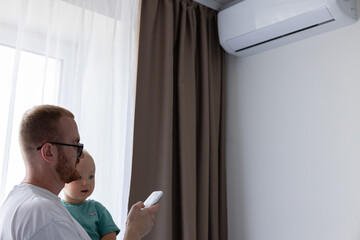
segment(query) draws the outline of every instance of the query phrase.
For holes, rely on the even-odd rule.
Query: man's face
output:
[[[79,157],[77,157],[77,151],[78,151],[77,147],[63,146],[57,145],[58,151],[58,161],[56,165],[56,170],[59,175],[60,179],[65,183],[71,182],[80,178],[80,175],[76,168],[79,161]],[[60,129],[63,138],[62,143],[77,145],[80,139],[76,123],[75,123],[74,119],[67,117],[63,117],[59,119]],[[84,157],[83,153],[80,157]]]
[[[56,170],[59,175],[60,179],[65,183],[69,183],[76,180],[80,178],[80,175],[76,168],[76,163],[77,165],[78,161],[77,159],[74,164],[73,158],[71,158],[67,157],[65,152],[62,148],[62,150],[59,150],[59,157],[58,161],[56,165]]]

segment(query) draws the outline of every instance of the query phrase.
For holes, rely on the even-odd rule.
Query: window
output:
[[[43,103],[57,104],[58,100],[58,91],[60,80],[62,64],[60,60],[25,51],[20,51],[17,59],[16,56],[16,49],[8,46],[0,45],[0,77],[1,81],[0,94],[0,112],[4,114],[0,114],[0,156],[5,156],[0,158],[0,177],[2,184],[6,183],[5,192],[5,197],[9,192],[13,186],[21,181],[25,173],[25,169],[22,159],[18,142],[18,130],[22,115],[25,111],[35,105]],[[11,94],[18,96],[13,103],[10,102]],[[3,164],[4,158],[10,158],[9,164]],[[16,86],[14,86],[13,78],[16,74]],[[6,137],[10,137],[10,142],[6,142]],[[11,144],[9,149],[6,149],[6,145]],[[18,64],[18,69],[13,65]],[[7,136],[9,131],[12,136]],[[14,69],[18,70],[14,73]],[[8,172],[12,174],[5,174]]]
[[[24,168],[18,142],[18,126],[23,113],[32,106],[45,103],[59,105],[70,110],[75,116],[82,142],[98,164],[96,169],[97,183],[92,197],[103,203],[112,214],[115,221],[124,229],[126,219],[131,169],[133,126],[135,94],[135,86],[138,8],[139,0],[80,1],[56,0],[2,0],[0,11],[0,163],[0,204],[14,184],[18,184],[24,176]],[[109,183],[115,183],[118,187],[109,191]]]

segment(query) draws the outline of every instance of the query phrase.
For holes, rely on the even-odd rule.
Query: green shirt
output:
[[[116,236],[120,231],[120,230],[116,225],[113,220],[111,215],[107,209],[100,203],[94,200],[88,200],[82,203],[78,204],[71,204],[66,202],[62,200],[63,205],[67,208],[70,213],[80,224],[84,228],[91,238],[93,240],[98,240],[105,235],[112,232],[116,232]]]

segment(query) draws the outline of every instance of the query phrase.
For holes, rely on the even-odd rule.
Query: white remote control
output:
[[[163,194],[163,192],[161,191],[154,191],[154,193],[153,191],[145,201],[144,203],[145,207],[146,208],[151,206],[157,203],[160,198]]]

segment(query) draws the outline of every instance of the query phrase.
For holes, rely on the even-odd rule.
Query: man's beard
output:
[[[64,152],[61,150],[60,149],[59,156],[59,160],[56,166],[56,171],[57,171],[59,175],[61,180],[65,183],[69,183],[73,181],[78,180],[80,177],[80,175],[76,168],[77,167],[73,165],[73,161],[70,161],[72,160],[66,158]],[[78,159],[77,162],[78,164]]]

